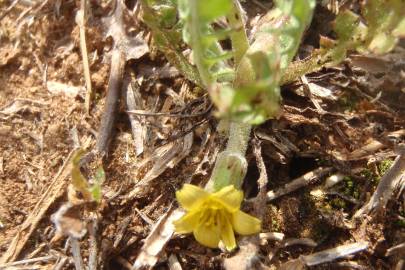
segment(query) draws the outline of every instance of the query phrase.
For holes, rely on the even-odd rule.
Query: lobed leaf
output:
[[[312,18],[312,11],[315,5],[315,0],[307,0],[305,1],[277,1],[277,8],[269,12],[255,35],[253,43],[242,58],[237,68],[235,81],[232,88],[229,84],[222,87],[217,98],[214,96],[214,102],[218,104],[219,111],[222,116],[228,116],[238,120],[252,124],[259,124],[277,115],[279,108],[280,94],[279,85],[282,73],[289,64],[296,52],[300,43],[302,34]]]

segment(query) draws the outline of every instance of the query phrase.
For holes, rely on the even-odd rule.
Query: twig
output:
[[[0,269],[5,269],[8,267],[15,266],[19,265],[32,263],[37,262],[48,262],[48,261],[56,259],[55,256],[51,255],[47,255],[49,256],[37,257],[35,258],[22,260],[10,263],[2,264],[0,264]]]
[[[268,232],[266,233],[261,233],[259,234],[259,238],[263,240],[267,240],[282,241],[284,239],[285,235],[283,233],[275,232]]]
[[[131,110],[127,111],[128,114],[132,114],[142,116],[168,117],[185,118],[191,118],[203,116],[207,114],[213,107],[213,106],[212,102],[207,109],[202,112],[191,114],[186,114],[170,113],[150,112],[142,110]]]
[[[402,250],[405,250],[405,242],[404,242],[400,244],[399,244],[388,249],[387,248],[386,255],[386,256],[390,256]]]
[[[75,237],[70,237],[71,252],[72,252],[73,257],[76,270],[84,270],[83,262],[82,260],[80,248],[80,244],[78,240],[79,239],[73,238]]]
[[[353,243],[339,246],[338,247],[329,249],[315,253],[309,255],[301,256],[297,259],[291,260],[281,265],[278,269],[286,270],[289,269],[306,269],[305,265],[306,266],[313,266],[333,261],[340,258],[356,253],[360,252],[368,248],[368,242],[357,242]]]
[[[284,186],[274,191],[269,191],[267,194],[267,201],[271,201],[279,197],[294,191],[302,187],[310,184],[314,182],[315,180],[320,178],[332,171],[334,169],[329,167],[325,168],[321,167],[313,171],[307,173],[300,177],[295,179]]]
[[[131,82],[131,76],[127,73],[125,78],[123,87],[124,91],[124,96],[126,107],[129,111],[139,109],[143,109],[141,97],[139,90],[139,85]],[[130,121],[133,138],[134,139],[136,155],[140,155],[144,150],[144,146],[146,138],[147,132],[147,128],[145,124],[145,119],[140,119],[134,115],[130,114],[128,116]]]
[[[90,110],[90,105],[92,94],[92,88],[90,74],[89,62],[87,49],[86,42],[86,31],[85,26],[87,18],[87,0],[81,0],[80,6],[80,10],[76,13],[76,22],[79,27],[80,43],[80,48],[82,56],[83,69],[85,78],[86,86],[86,90],[85,105],[86,113],[89,114]]]
[[[67,257],[63,257],[54,265],[53,270],[61,270],[68,260],[68,258]]]
[[[102,155],[107,154],[108,148],[110,141],[111,134],[114,126],[117,111],[119,103],[120,92],[123,76],[124,71],[125,61],[124,53],[119,49],[113,49],[111,60],[111,68],[108,86],[108,90],[103,115],[99,129],[96,147],[97,151]]]
[[[88,269],[91,270],[97,270],[98,268],[98,260],[97,262],[98,255],[98,251],[97,240],[96,236],[98,228],[98,221],[96,216],[95,215],[91,218],[91,222],[89,228],[89,258]]]
[[[289,239],[285,239],[282,244],[283,247],[287,247],[295,245],[303,245],[311,247],[316,247],[317,245],[317,243],[313,240],[309,238],[291,238]]]
[[[397,157],[394,162],[392,166],[384,175],[380,181],[375,191],[370,199],[368,203],[367,203],[355,213],[354,218],[358,218],[365,214],[369,214],[371,211],[378,212],[383,209],[386,205],[388,201],[392,196],[396,187],[401,183],[405,184],[405,176],[404,172],[405,170],[405,147],[402,146]]]
[[[327,262],[352,254],[365,250],[368,246],[368,242],[356,242],[358,243],[353,243],[340,246],[330,249],[315,253],[310,255],[304,256],[301,257],[307,266],[312,266]]]

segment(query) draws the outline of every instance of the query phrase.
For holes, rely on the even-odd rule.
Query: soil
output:
[[[401,257],[401,253],[385,256],[388,249],[405,241],[405,211],[401,193],[398,200],[392,200],[381,217],[361,220],[349,225],[353,215],[368,199],[396,156],[395,146],[405,139],[404,100],[405,49],[400,45],[386,56],[367,56],[353,55],[337,67],[306,75],[321,91],[331,93],[325,96],[313,95],[311,99],[306,95],[301,80],[282,87],[282,113],[278,119],[270,120],[254,129],[253,136],[260,146],[268,177],[267,191],[273,190],[304,174],[321,167],[332,167],[330,175],[340,173],[345,178],[321,197],[313,192],[323,188],[325,177],[265,205],[262,228],[264,232],[282,232],[286,238],[309,238],[316,242],[316,246],[301,245],[283,246],[271,240],[260,246],[259,257],[261,264],[276,270],[282,263],[298,257],[356,241],[366,241],[370,244],[366,251],[310,269],[395,269]],[[10,9],[12,1],[2,1],[0,7],[0,257],[7,253],[14,237],[27,231],[22,225],[41,201],[48,188],[54,185],[59,173],[78,143],[94,150],[106,99],[106,93],[111,65],[112,40],[103,34],[102,18],[107,17],[112,8],[110,1],[90,1],[92,14],[86,28],[93,96],[90,114],[85,109],[85,83],[79,37],[79,28],[75,22],[75,15],[80,5],[79,1],[51,1],[31,6],[22,1]],[[96,235],[100,269],[127,269],[136,259],[155,222],[168,211],[175,201],[175,192],[186,182],[202,185],[208,180],[217,152],[224,147],[225,139],[216,129],[218,123],[212,110],[195,118],[139,117],[148,128],[148,136],[141,154],[131,132],[131,124],[125,106],[121,103],[108,153],[103,162],[106,178],[102,186],[103,198],[98,205],[83,205],[74,210],[79,219],[90,224],[94,213],[99,221]],[[185,108],[186,113],[197,113],[205,110],[210,102],[203,92],[194,91],[194,86],[167,64],[163,54],[154,48],[146,27],[140,22],[141,38],[150,46],[149,52],[128,62],[126,69],[133,72],[145,110],[164,113],[175,112]],[[39,261],[31,269],[52,269],[65,258],[62,269],[76,269],[65,236],[59,235],[51,218],[69,199],[69,178],[56,192],[45,212],[13,261],[52,255],[54,259]],[[182,237],[177,236],[170,240],[159,256],[156,269],[168,269],[168,258],[174,254],[184,269],[222,269],[223,259],[235,255],[203,247],[190,236]],[[301,54],[317,45],[318,36],[329,34],[333,13],[319,6],[302,47]],[[257,197],[259,172],[252,146],[248,150],[249,168],[244,186],[246,197],[253,200]],[[251,27],[256,15],[263,14],[268,3],[257,4],[245,3]],[[91,249],[87,236],[80,241],[82,256],[86,262]],[[378,150],[355,153],[373,141],[382,143]],[[134,193],[137,187],[151,172],[155,168],[156,177]],[[193,143],[185,152],[176,148],[180,141],[185,144],[188,139]],[[314,105],[314,99],[328,113],[320,113]],[[174,151],[173,157],[157,161],[169,151]],[[391,134],[398,134],[393,143]],[[84,171],[91,175],[91,168]],[[130,7],[133,1],[126,1]]]

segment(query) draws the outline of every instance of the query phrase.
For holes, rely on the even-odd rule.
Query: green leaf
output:
[[[83,175],[80,170],[80,161],[85,152],[83,149],[79,149],[73,154],[72,161],[72,171],[71,169],[72,183],[74,189],[82,194],[85,200],[89,201],[93,201],[100,202],[102,195],[102,185],[105,180],[105,174],[103,168],[101,167],[98,168],[95,174],[94,183],[93,185],[90,185],[86,178]]]
[[[398,24],[396,28],[394,29],[392,33],[394,36],[402,38],[405,37],[405,18],[403,18]]]
[[[181,24],[177,22],[177,8],[184,13],[187,13],[187,1],[179,1],[161,0],[156,0],[152,1],[140,1],[143,13],[143,20],[147,26],[151,29],[154,41],[158,49],[163,52],[170,63],[174,66],[188,79],[201,87],[202,82],[199,74],[195,67],[191,65],[182,53],[181,49],[182,45],[181,40]],[[183,4],[185,9],[183,12],[179,5]]]
[[[238,67],[235,80],[232,89],[228,86],[222,88],[220,92],[225,91],[231,100],[226,101],[227,106],[221,106],[225,103],[224,98],[219,99],[220,105],[218,107],[221,115],[230,117],[234,119],[252,124],[259,124],[268,119],[275,117],[279,111],[280,92],[279,87],[282,72],[287,67],[294,56],[301,41],[301,37],[306,27],[310,23],[312,16],[312,11],[315,5],[315,0],[300,1],[296,0],[294,1],[277,1],[277,9],[270,11],[266,16],[266,20],[258,30],[253,43],[242,58]]]
[[[382,54],[391,51],[395,46],[397,42],[397,38],[395,36],[384,33],[379,33],[373,38],[368,46],[369,49],[374,52],[378,54]]]
[[[204,1],[199,0],[201,1],[197,1],[197,6],[200,18],[203,22],[210,22],[222,16],[226,16],[230,11],[232,7],[232,2],[228,0],[202,0]]]
[[[104,169],[100,166],[97,170],[95,176],[94,183],[89,190],[91,192],[92,198],[95,201],[99,203],[101,201],[102,195],[102,185],[105,180],[105,174]]]

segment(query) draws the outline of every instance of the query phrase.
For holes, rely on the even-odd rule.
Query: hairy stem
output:
[[[191,38],[191,46],[193,49],[194,60],[200,75],[202,81],[204,86],[210,88],[213,83],[213,79],[209,72],[206,68],[203,62],[204,56],[203,46],[200,41],[200,37],[199,33],[202,26],[201,25],[199,20],[198,9],[198,4],[197,4],[199,0],[191,0],[189,1],[191,16],[190,32]]]
[[[238,153],[242,155],[245,155],[247,149],[248,143],[250,137],[251,125],[243,122],[231,122],[230,127],[229,136],[226,149],[225,151],[233,152],[234,153]]]
[[[241,122],[231,122],[230,125],[228,143],[226,148],[223,152],[219,153],[210,179],[205,188],[210,191],[215,192],[228,185],[234,185],[236,189],[241,189],[242,183],[247,171],[247,162],[245,156],[250,137],[251,125]]]

